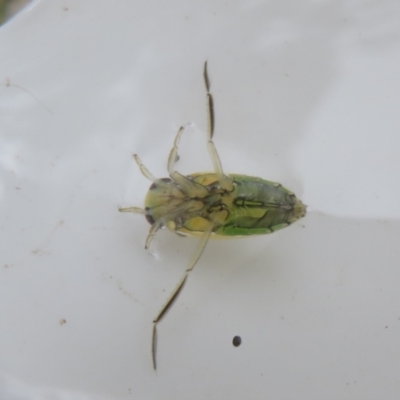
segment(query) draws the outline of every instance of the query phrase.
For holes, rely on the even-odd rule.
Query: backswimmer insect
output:
[[[215,121],[213,97],[210,92],[210,82],[207,71],[207,63],[205,61],[203,75],[205,84],[208,109],[208,150],[215,172],[203,173],[196,173],[185,176],[176,171],[174,167],[178,157],[179,142],[184,129],[180,126],[168,158],[168,178],[156,179],[143,164],[137,154],[133,156],[143,175],[152,182],[145,199],[145,208],[131,207],[119,208],[119,211],[143,214],[151,225],[150,230],[145,242],[145,248],[148,249],[151,241],[158,230],[165,227],[179,235],[201,236],[187,265],[185,272],[153,321],[151,350],[154,370],[156,365],[157,325],[169,310],[180,293],[187,279],[200,257],[209,239],[215,237],[243,237],[271,233],[288,226],[306,215],[306,206],[290,191],[280,184],[255,177],[236,174],[225,175],[213,139]]]

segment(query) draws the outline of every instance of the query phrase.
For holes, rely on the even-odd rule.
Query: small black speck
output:
[[[242,340],[240,336],[235,336],[232,341],[233,346],[237,347],[241,345]]]

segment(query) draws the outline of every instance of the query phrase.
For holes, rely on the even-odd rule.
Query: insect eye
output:
[[[150,208],[148,207],[146,207],[145,210],[146,214],[145,215],[147,221],[152,225],[156,222],[155,221],[151,215],[149,213]]]

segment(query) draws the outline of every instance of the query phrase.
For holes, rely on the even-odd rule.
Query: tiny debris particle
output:
[[[60,319],[59,323],[61,324],[59,325],[63,325],[66,324],[67,320],[66,322],[66,319],[62,318],[64,319]]]
[[[233,346],[236,347],[240,346],[242,341],[241,337],[239,336],[235,336],[232,341]]]

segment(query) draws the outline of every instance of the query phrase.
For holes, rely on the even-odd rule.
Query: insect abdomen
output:
[[[306,208],[302,202],[296,198],[294,194],[279,184],[254,177],[250,177],[241,175],[231,175],[234,181],[235,190],[230,197],[228,209],[229,209],[229,216],[223,225],[214,232],[221,235],[234,236],[244,236],[271,233],[289,225],[305,215]]]

